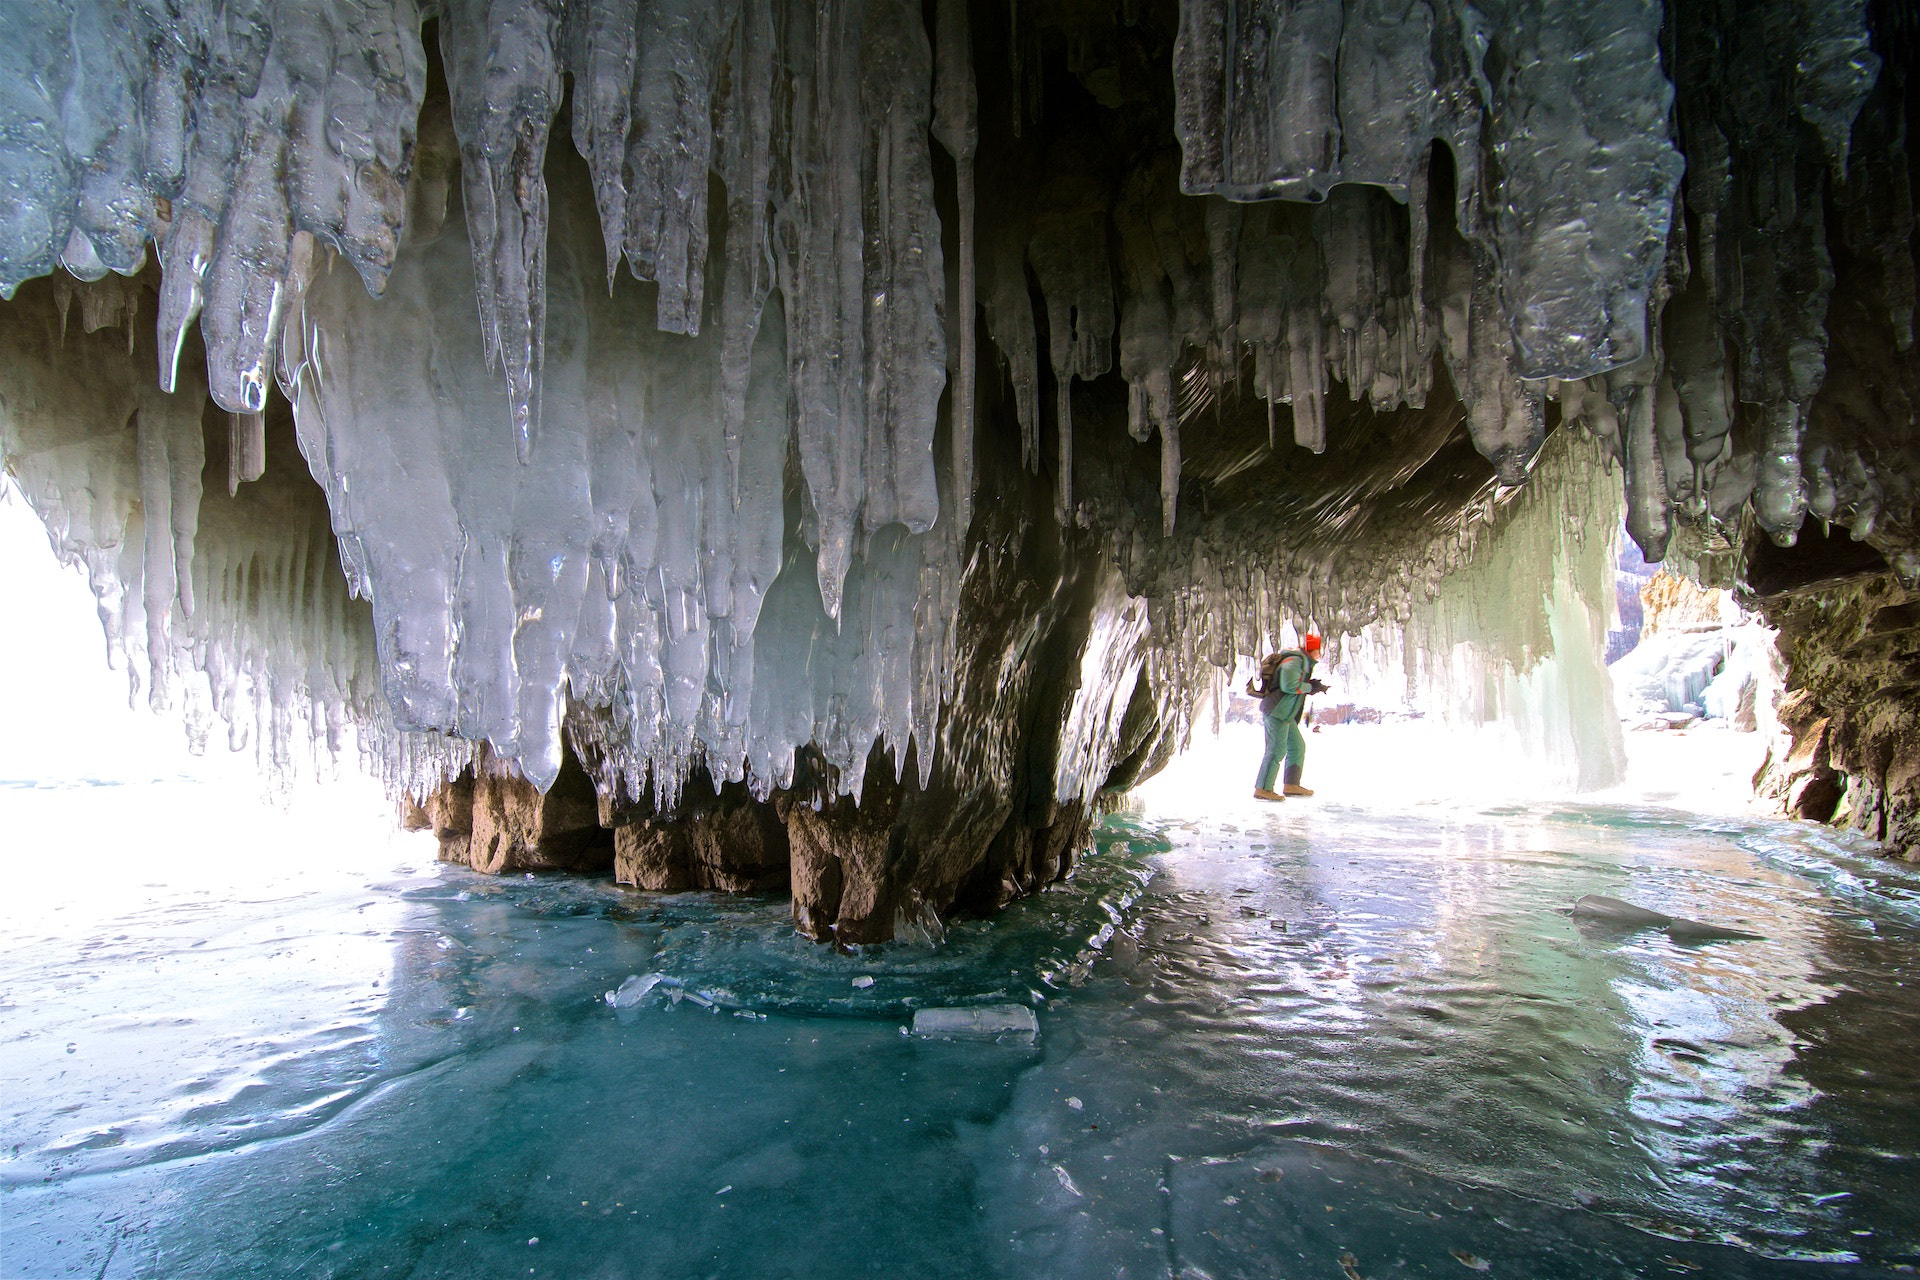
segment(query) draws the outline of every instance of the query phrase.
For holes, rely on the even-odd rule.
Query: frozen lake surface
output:
[[[9,885],[0,934],[0,1273],[8,1277],[536,1276],[1303,1277],[1881,1274],[1920,1260],[1920,879],[1818,828],[1628,804],[1311,801],[1268,807],[1237,799],[1112,817],[1073,881],[986,921],[958,922],[942,946],[896,945],[839,955],[793,936],[784,901],[637,894],[601,880],[484,878],[431,865],[431,841],[391,834],[374,805],[251,812],[208,783],[0,786],[0,867]],[[1575,921],[1567,908],[1592,892],[1763,936],[1697,945]],[[949,1041],[905,1035],[916,1009],[1008,1004],[1035,1009],[1037,1039]],[[664,975],[633,1008],[605,1000],[629,975]],[[168,851],[165,830],[197,832],[191,863]]]

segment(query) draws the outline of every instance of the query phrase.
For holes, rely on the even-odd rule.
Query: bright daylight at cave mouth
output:
[[[1920,1270],[1920,256],[1919,11],[1885,0],[14,0],[0,12],[0,1280],[271,1277],[900,1278],[1870,1277]]]

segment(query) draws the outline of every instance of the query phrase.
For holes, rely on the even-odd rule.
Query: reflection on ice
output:
[[[1629,804],[1509,803],[1365,798],[1324,733],[1313,803],[1191,802],[1109,818],[1074,880],[987,921],[954,920],[939,947],[900,943],[842,953],[795,938],[783,901],[651,895],[571,877],[489,879],[447,869],[394,879],[395,850],[320,858],[246,846],[198,885],[115,864],[138,893],[48,876],[29,883],[36,909],[9,917],[0,965],[0,1073],[26,1087],[6,1100],[0,1195],[6,1275],[773,1275],[840,1271],[962,1277],[1337,1274],[1346,1255],[1360,1274],[1613,1274],[1802,1275],[1838,1258],[1920,1262],[1911,1206],[1920,1191],[1920,1007],[1914,877],[1819,830]],[[1665,916],[1742,926],[1762,937],[1698,946],[1656,930],[1585,931],[1570,909],[1584,894],[1614,897]],[[4,801],[15,818],[40,803],[46,843],[73,814],[31,791]]]

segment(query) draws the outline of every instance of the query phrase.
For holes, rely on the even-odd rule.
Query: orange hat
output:
[[[1310,654],[1318,652],[1322,646],[1321,636],[1315,634],[1309,634],[1303,639],[1301,647],[1306,652]]]

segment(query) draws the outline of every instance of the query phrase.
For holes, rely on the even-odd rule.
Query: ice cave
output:
[[[7,0],[0,10],[0,492],[87,588],[118,692],[281,793],[346,769],[379,790],[386,824],[285,859],[231,857],[222,938],[251,937],[241,903],[289,902],[291,942],[236,942],[235,977],[297,952],[308,974],[205,999],[232,1032],[200,1067],[81,1066],[91,1031],[141,1022],[134,970],[200,991],[186,934],[112,947],[205,901],[87,899],[37,871],[0,939],[0,1070],[0,1275],[945,1275],[1823,1274],[1920,1266],[1920,999],[1920,575],[1920,265],[1908,131],[1920,127],[1920,9],[1896,0]],[[1313,637],[1334,680],[1421,723],[1348,754],[1344,782],[1263,810],[1245,795],[1255,759],[1192,763],[1249,716],[1241,689],[1262,656]],[[214,830],[211,807],[1,781],[20,868],[88,829]],[[1705,812],[1620,787],[1689,766],[1679,738],[1725,731],[1753,750]],[[1313,723],[1332,768],[1378,713],[1349,696]],[[341,921],[364,892],[393,945],[364,971]],[[398,840],[425,862],[377,891],[343,869]],[[669,1087],[732,1111],[668,1122],[620,1109]],[[1542,1000],[1534,1065],[1495,1006]],[[23,645],[55,624],[16,595],[0,629]],[[1549,801],[1460,800],[1492,776]],[[1443,958],[1389,982],[1409,948]],[[0,684],[51,680],[23,657]]]

